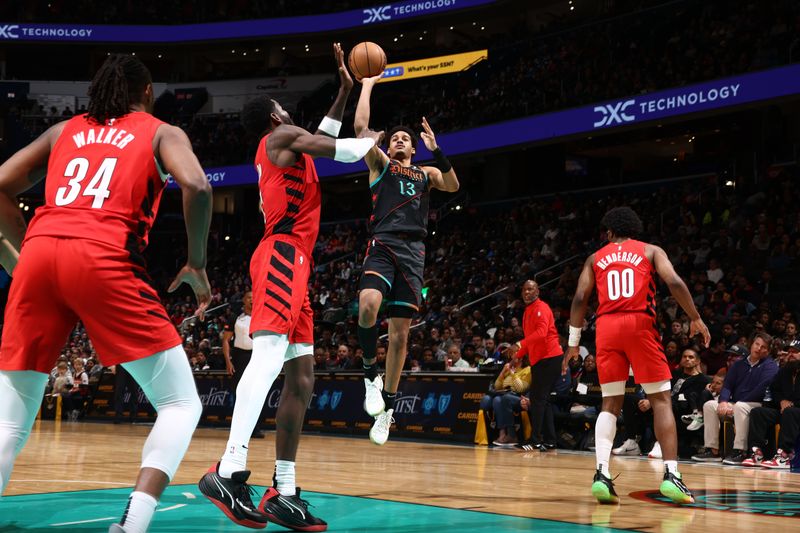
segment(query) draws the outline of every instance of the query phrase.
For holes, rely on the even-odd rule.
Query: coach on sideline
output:
[[[556,328],[553,313],[549,305],[539,298],[539,287],[536,281],[528,280],[522,286],[522,298],[526,306],[523,317],[523,328],[524,338],[509,348],[511,356],[521,357],[528,356],[531,368],[531,383],[529,398],[523,397],[520,404],[523,409],[528,409],[531,414],[532,435],[530,445],[524,445],[545,451],[542,435],[546,403],[561,372],[561,357],[563,353]]]

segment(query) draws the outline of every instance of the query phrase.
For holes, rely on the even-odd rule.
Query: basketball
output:
[[[348,58],[348,62],[350,70],[358,81],[365,77],[373,77],[381,74],[385,69],[387,62],[387,57],[383,49],[375,43],[371,42],[361,42],[353,47]]]

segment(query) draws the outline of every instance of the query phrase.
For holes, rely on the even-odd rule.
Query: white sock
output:
[[[226,478],[231,478],[233,473],[239,471],[246,470],[248,450],[247,444],[237,443],[231,440],[228,440],[225,453],[221,459],[218,471],[219,475]]]
[[[667,472],[674,474],[679,474],[678,470],[677,461],[678,460],[665,460],[664,463]]]
[[[154,497],[146,493],[138,491],[134,491],[130,495],[127,506],[120,523],[126,533],[146,533],[149,526],[158,503]]]
[[[598,416],[595,428],[595,442],[597,466],[605,476],[610,477],[609,466],[610,457],[614,439],[616,432],[616,423],[617,417],[608,412],[603,411]]]
[[[277,486],[276,488],[281,495],[288,496],[292,496],[296,494],[295,475],[295,461],[290,461],[276,460],[276,471],[275,471]]]
[[[253,348],[251,357],[236,390],[236,401],[233,413],[228,444],[220,462],[219,474],[224,477],[230,477],[234,471],[245,470],[249,440],[256,425],[268,393],[282,368],[289,343],[288,336],[271,333],[255,332],[253,338]]]

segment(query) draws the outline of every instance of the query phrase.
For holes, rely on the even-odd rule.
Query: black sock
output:
[[[385,410],[394,409],[394,406],[396,397],[396,393],[390,393],[384,390],[382,392],[382,396],[384,400],[385,404]]]
[[[373,380],[377,377],[377,368],[375,363],[377,347],[378,333],[377,323],[371,327],[366,327],[358,326],[358,337],[359,343],[364,353],[363,354],[362,364],[364,369],[366,378]],[[371,362],[369,365],[367,361]]]

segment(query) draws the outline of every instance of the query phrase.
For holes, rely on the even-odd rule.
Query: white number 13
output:
[[[67,164],[64,176],[70,179],[66,186],[61,187],[56,191],[55,204],[59,206],[65,206],[71,204],[79,197],[81,182],[86,178],[89,168],[89,161],[85,158],[75,158]],[[109,187],[111,179],[117,160],[116,158],[105,158],[96,173],[91,179],[83,192],[83,196],[93,196],[92,208],[97,209],[102,208],[104,202],[110,195]]]

